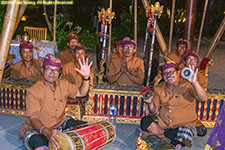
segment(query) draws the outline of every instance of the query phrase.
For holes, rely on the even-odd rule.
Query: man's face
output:
[[[86,54],[84,50],[77,50],[75,53],[76,60],[78,61],[78,59],[82,60],[83,56],[85,59]]]
[[[33,57],[33,50],[31,49],[21,49],[20,52],[21,56],[24,61],[28,62],[32,61]]]
[[[187,48],[186,49],[186,45],[182,44],[179,44],[177,48],[178,54],[181,56],[184,54]]]
[[[178,81],[179,79],[178,73],[175,68],[169,68],[163,71],[163,77],[166,82],[170,84],[172,84],[176,83],[177,79]]]
[[[59,77],[61,71],[60,68],[51,66],[45,66],[43,69],[43,75],[45,80],[50,83],[54,83]]]
[[[68,44],[69,48],[73,50],[75,49],[75,48],[78,44],[78,40],[74,39],[71,39],[69,43]]]
[[[134,56],[133,55],[136,51],[135,47],[133,47],[135,46],[131,44],[127,44],[123,46],[123,55],[126,57]]]
[[[198,62],[197,58],[196,58],[193,56],[188,56],[188,57],[185,62],[185,65],[188,66],[194,66],[194,70],[197,66],[197,62]]]

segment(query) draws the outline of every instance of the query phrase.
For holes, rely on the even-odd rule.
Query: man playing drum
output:
[[[206,130],[200,121],[198,120],[197,115],[195,110],[196,106],[195,100],[207,101],[207,95],[205,91],[198,82],[197,77],[198,69],[196,69],[191,79],[185,80],[179,77],[178,68],[176,62],[170,61],[163,64],[158,68],[161,72],[164,79],[165,80],[155,87],[153,97],[152,97],[145,101],[148,103],[149,110],[151,114],[158,116],[158,121],[152,119],[152,117],[148,116],[143,117],[141,121],[142,136],[145,137],[151,134],[156,135],[159,137],[166,137],[170,138],[173,145],[179,145],[180,143],[175,138],[177,137],[179,130],[183,127],[189,131],[188,129],[183,126],[188,126],[195,127],[199,136],[204,136],[207,132],[202,130],[204,129]]]
[[[39,79],[41,71],[40,70],[40,65],[37,60],[33,58],[33,47],[32,43],[29,43],[24,41],[20,43],[20,55],[22,58],[22,60],[16,63],[11,66],[10,78],[15,80],[26,79],[32,82],[36,82]]]
[[[51,54],[47,54],[43,62],[42,77],[34,85],[27,89],[26,102],[26,118],[22,127],[20,131],[20,139],[23,139],[25,145],[28,149],[43,150],[48,149],[49,142],[55,149],[59,148],[60,141],[57,139],[56,134],[63,130],[85,123],[85,122],[77,120],[71,119],[67,120],[64,115],[68,97],[81,97],[86,96],[89,88],[89,83],[90,69],[92,62],[88,65],[88,59],[82,58],[82,60],[79,60],[80,68],[75,68],[83,77],[84,81],[82,85],[78,90],[77,86],[73,85],[66,80],[59,78],[61,73],[62,65],[60,60],[56,58]]]

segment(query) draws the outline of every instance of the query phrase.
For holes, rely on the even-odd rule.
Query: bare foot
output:
[[[177,144],[175,148],[175,150],[181,150],[182,146],[179,144]]]
[[[143,139],[147,138],[149,136],[153,134],[150,133],[145,131],[141,131],[140,133],[140,137]]]

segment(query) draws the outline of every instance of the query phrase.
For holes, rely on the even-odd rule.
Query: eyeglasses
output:
[[[45,72],[49,74],[50,73],[59,74],[60,72],[60,70],[58,69],[45,68]]]
[[[163,72],[163,75],[167,76],[172,75],[176,72],[176,70],[172,70],[174,71]]]
[[[185,61],[190,62],[197,62],[199,60],[195,59],[188,59]]]
[[[134,49],[134,46],[124,46],[125,51],[126,50],[129,50]]]

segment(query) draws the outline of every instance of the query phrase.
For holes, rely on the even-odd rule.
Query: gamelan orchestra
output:
[[[221,115],[225,109],[220,100],[210,105],[211,99],[216,99],[207,92],[208,78],[208,70],[212,61],[211,56],[216,47],[212,45],[206,57],[200,57],[199,53],[192,48],[193,38],[188,37],[193,33],[179,37],[176,42],[175,48],[172,52],[168,51],[157,21],[160,17],[164,7],[158,2],[150,6],[147,0],[142,0],[148,18],[144,46],[144,51],[138,52],[137,38],[127,35],[114,41],[111,53],[108,46],[111,41],[108,31],[115,14],[111,8],[103,9],[97,13],[101,27],[100,38],[96,51],[96,60],[90,57],[87,52],[87,48],[80,40],[79,36],[74,33],[69,34],[66,39],[67,49],[61,50],[59,54],[49,53],[42,57],[40,53],[40,48],[36,47],[28,33],[23,37],[19,44],[19,54],[22,59],[15,63],[9,63],[7,68],[2,67],[5,73],[1,73],[1,113],[7,112],[10,114],[26,116],[24,122],[20,127],[19,138],[28,150],[46,150],[50,149],[65,150],[97,150],[113,142],[116,138],[116,124],[139,124],[136,150],[170,150],[174,149],[179,150],[185,147],[191,148],[195,137],[204,137],[207,133],[207,128],[214,128],[205,149],[210,150],[216,147],[214,135],[218,135],[217,139],[224,146],[223,140],[225,135],[221,127],[224,119],[218,114],[219,108],[223,108]],[[154,54],[156,50],[156,43],[160,48],[160,55],[157,59]],[[38,51],[38,58],[34,57],[34,51]],[[143,54],[144,58],[137,55],[137,52]],[[4,60],[8,60],[10,53]],[[217,33],[219,37],[223,33]],[[9,100],[10,96],[14,99]]]

